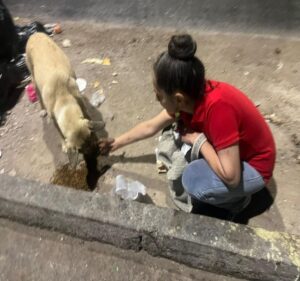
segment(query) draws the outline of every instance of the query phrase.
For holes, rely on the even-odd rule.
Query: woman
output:
[[[193,146],[192,152],[198,159],[188,164],[182,175],[182,183],[187,193],[195,200],[224,208],[235,213],[240,211],[248,205],[252,194],[263,188],[271,178],[275,161],[275,144],[270,130],[263,117],[247,96],[229,84],[205,79],[205,70],[203,64],[195,55],[197,45],[190,35],[178,35],[172,37],[169,43],[168,50],[160,55],[154,65],[154,86],[157,99],[165,110],[152,119],[141,123],[132,129],[113,140],[105,140],[100,142],[100,149],[102,153],[116,150],[126,145],[152,136],[175,121],[180,124],[179,129],[182,141]]]

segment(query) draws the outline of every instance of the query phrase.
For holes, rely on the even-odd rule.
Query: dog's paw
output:
[[[62,151],[67,154],[69,149],[69,148],[66,142],[63,142],[62,145]]]
[[[47,115],[47,111],[44,109],[39,112],[39,116],[42,118],[45,118]]]
[[[48,125],[51,124],[52,119],[50,115],[48,115],[47,118],[47,123]]]

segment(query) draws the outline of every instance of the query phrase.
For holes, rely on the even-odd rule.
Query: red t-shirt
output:
[[[185,127],[199,132],[203,132],[216,151],[218,151],[237,143],[239,144],[240,154],[241,160],[247,162],[259,172],[267,183],[271,177],[274,168],[276,152],[275,151],[275,145],[273,137],[269,127],[261,114],[249,98],[239,90],[228,84],[221,82],[211,81],[207,84],[204,96],[196,102],[193,115],[181,111],[181,118]]]

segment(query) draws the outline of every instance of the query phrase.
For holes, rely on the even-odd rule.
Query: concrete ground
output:
[[[298,202],[300,198],[298,188],[300,177],[299,157],[300,153],[299,73],[300,41],[295,32],[291,38],[283,31],[291,22],[279,21],[283,37],[264,35],[261,30],[259,35],[252,33],[238,33],[235,13],[241,15],[241,10],[230,15],[230,29],[237,33],[216,32],[181,27],[186,25],[170,14],[178,23],[175,28],[148,28],[144,26],[102,24],[89,21],[79,21],[77,15],[74,21],[67,21],[59,12],[73,14],[76,5],[71,9],[41,5],[39,10],[44,11],[44,17],[33,7],[31,17],[25,18],[20,9],[13,15],[17,24],[23,24],[37,19],[45,22],[61,22],[64,33],[53,38],[61,46],[64,39],[71,39],[71,47],[64,49],[71,61],[78,76],[86,79],[88,83],[84,96],[90,98],[93,92],[102,88],[107,99],[99,109],[107,123],[106,132],[113,136],[120,134],[140,121],[151,117],[161,109],[152,94],[151,75],[151,67],[158,54],[166,48],[169,37],[176,32],[189,31],[198,42],[198,54],[205,64],[209,78],[225,81],[235,85],[247,93],[266,116],[276,139],[278,156],[273,180],[268,189],[275,201],[269,210],[255,216],[248,224],[272,230],[284,231],[300,235],[299,219],[300,209]],[[117,249],[111,246],[84,241],[49,231],[21,225],[0,219],[0,280],[204,280],[238,280],[192,269],[168,260],[152,257],[142,252],[138,253]],[[53,126],[39,116],[39,104],[31,104],[24,95],[18,103],[9,113],[5,126],[0,127],[0,173],[14,175],[47,183],[68,159],[61,152],[59,137]],[[114,154],[109,160],[112,166],[100,179],[94,192],[110,192],[115,176],[121,173],[143,182],[147,187],[151,202],[159,206],[174,207],[169,199],[165,177],[156,173],[154,150],[157,142],[157,137],[125,148]],[[90,65],[81,63],[84,59],[93,57],[101,58],[110,57],[111,66]],[[260,19],[267,19],[269,29],[276,34],[276,23],[263,16]],[[289,12],[297,11],[296,1],[290,1]],[[287,5],[283,2],[279,1],[283,6],[275,5],[280,12]],[[252,18],[254,25],[263,21]],[[249,17],[245,17],[244,25],[248,26]],[[218,30],[222,23],[222,18],[216,26]],[[266,6],[274,4],[269,1],[265,1]],[[93,4],[87,8],[93,13]],[[7,0],[8,5],[17,1]],[[120,11],[113,10],[117,16]],[[222,15],[224,10],[218,10]]]
[[[288,37],[262,36],[251,34],[231,34],[209,33],[190,29],[185,31],[192,33],[198,43],[198,55],[204,61],[207,71],[207,77],[231,83],[243,90],[257,104],[268,120],[275,137],[277,148],[277,159],[274,179],[269,187],[269,192],[276,201],[269,210],[262,213],[256,213],[248,224],[272,230],[285,231],[296,234],[300,234],[300,226],[297,222],[300,213],[298,188],[300,176],[299,154],[300,124],[299,70],[300,40]],[[106,100],[99,110],[107,124],[106,133],[113,137],[118,135],[143,120],[150,118],[162,109],[155,99],[152,88],[151,75],[151,67],[158,54],[165,49],[171,35],[181,30],[109,25],[75,21],[61,21],[63,33],[53,38],[61,46],[64,39],[71,40],[71,47],[64,49],[71,61],[78,76],[87,80],[88,84],[83,95],[89,99],[96,90],[103,89]],[[25,94],[8,116],[6,125],[0,128],[1,149],[0,172],[35,180],[47,183],[68,159],[61,151],[60,139],[52,124],[47,124],[46,120],[39,116],[40,107],[38,103],[31,104]],[[156,170],[154,150],[157,143],[157,137],[127,147],[113,154],[109,161],[112,166],[99,180],[95,192],[110,192],[117,174],[124,174],[142,182],[147,186],[151,202],[159,206],[173,207],[169,197],[165,175],[158,175]],[[111,62],[110,66],[83,64],[83,60],[94,57],[99,58],[109,57]],[[59,20],[54,18],[34,18],[30,19],[18,18],[17,23],[21,24],[37,19],[47,23]],[[260,198],[260,202],[273,201],[269,198]],[[258,203],[254,201],[252,207],[256,208]],[[99,159],[100,165],[104,159]]]
[[[80,281],[84,280],[89,281],[95,280],[108,281],[145,281],[149,280],[154,281],[165,280],[192,281],[190,280],[205,281],[237,281],[242,279],[237,279],[218,275],[190,268],[186,266],[164,259],[150,256],[144,252],[137,253],[132,251],[118,249],[112,246],[91,242],[84,241],[58,233],[22,225],[11,221],[0,219],[0,280],[3,281],[49,281],[53,280],[57,281],[64,280]]]

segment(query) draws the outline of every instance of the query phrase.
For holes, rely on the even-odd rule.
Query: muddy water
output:
[[[84,162],[81,162],[76,168],[72,168],[69,164],[64,164],[64,165],[57,168],[54,173],[50,180],[51,183],[54,184],[81,190],[89,191],[91,190],[87,182],[87,178],[88,172],[87,168]]]

